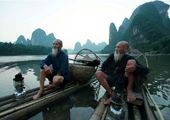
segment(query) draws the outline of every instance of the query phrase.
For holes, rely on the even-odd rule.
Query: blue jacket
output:
[[[44,65],[50,66],[48,65],[52,65],[53,70],[53,74],[56,75],[58,73],[64,77],[64,80],[70,81],[70,77],[69,64],[68,55],[62,51],[56,56],[53,56],[52,53],[48,54],[48,55],[45,59],[41,61],[40,66],[41,69]]]

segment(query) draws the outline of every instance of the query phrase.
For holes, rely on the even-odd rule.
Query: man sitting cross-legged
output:
[[[124,41],[121,41],[117,43],[115,50],[115,52],[110,55],[103,63],[102,66],[101,71],[97,71],[95,74],[96,77],[100,83],[108,92],[111,96],[112,91],[111,87],[115,86],[116,81],[120,78],[121,76],[124,81],[124,86],[127,90],[127,101],[134,101],[136,98],[132,91],[133,82],[134,82],[135,75],[147,75],[149,72],[148,68],[147,68],[143,66],[135,59],[131,56],[125,54],[126,51],[128,50],[129,46],[128,42]],[[104,101],[104,104],[109,104],[110,102],[110,97],[108,100]]]

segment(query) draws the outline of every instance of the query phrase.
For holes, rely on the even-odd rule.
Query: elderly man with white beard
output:
[[[127,90],[127,101],[134,101],[136,98],[137,97],[133,94],[132,89],[135,77],[135,75],[147,75],[149,72],[148,68],[147,68],[143,66],[135,59],[133,57],[126,54],[124,53],[128,50],[129,46],[128,42],[124,41],[121,41],[117,43],[115,50],[115,52],[113,53],[103,62],[101,70],[96,72],[95,75],[99,82],[107,91],[111,96],[112,91],[111,87],[115,86],[116,81],[117,81],[121,76],[124,82],[124,86]],[[110,104],[110,97],[109,99],[103,102],[105,104]]]
[[[41,61],[40,66],[40,88],[39,92],[35,95],[33,97],[34,100],[38,99],[44,92],[44,83],[46,76],[52,84],[46,85],[47,88],[53,88],[59,86],[63,86],[70,81],[70,77],[69,64],[68,55],[62,51],[61,50],[63,43],[60,39],[55,39],[52,46],[52,53],[48,54],[48,55],[45,59]],[[52,65],[53,70],[48,66]]]

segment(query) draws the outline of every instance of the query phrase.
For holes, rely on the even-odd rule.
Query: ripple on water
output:
[[[168,101],[163,98],[156,95],[152,95],[152,97],[157,104],[158,105],[165,106],[169,106],[169,101]],[[151,101],[151,106],[154,106],[152,102]]]
[[[148,82],[148,86],[151,86],[153,84],[149,83]]]
[[[164,120],[169,120],[170,114],[170,108],[166,107],[162,109],[161,112],[164,118]],[[158,116],[157,112],[156,115]]]

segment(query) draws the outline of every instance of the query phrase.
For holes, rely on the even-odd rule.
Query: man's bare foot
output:
[[[106,100],[103,102],[106,106],[107,105],[111,103],[111,99],[110,101],[111,98],[110,98]]]
[[[53,85],[47,85],[45,86],[49,89],[56,87],[56,86],[52,84]]]
[[[127,91],[127,101],[132,101],[136,100],[136,96],[134,95],[132,91]]]
[[[40,91],[35,95],[33,97],[34,100],[38,99],[43,93],[44,95],[44,90],[42,91],[38,90]]]

